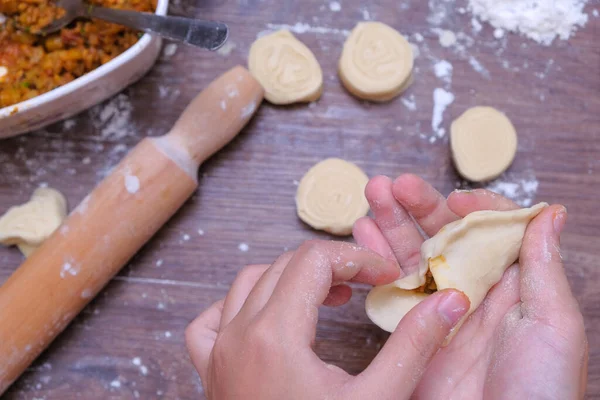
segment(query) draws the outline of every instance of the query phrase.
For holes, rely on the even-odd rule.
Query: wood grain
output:
[[[465,51],[441,47],[430,23],[429,2],[384,0],[375,4],[354,0],[343,1],[341,12],[330,12],[327,2],[182,0],[171,5],[169,13],[223,20],[231,25],[231,40],[236,46],[227,57],[179,45],[173,57],[163,56],[147,76],[113,99],[72,119],[24,136],[0,142],[0,211],[28,199],[33,189],[44,182],[65,192],[72,206],[80,202],[102,177],[143,137],[165,134],[191,99],[218,74],[244,61],[253,39],[270,24],[303,24],[329,28],[325,33],[308,32],[296,35],[315,53],[326,78],[323,98],[313,106],[276,107],[265,105],[240,137],[200,168],[200,190],[111,283],[6,394],[5,399],[204,398],[201,384],[189,361],[183,339],[184,328],[205,307],[224,296],[237,271],[247,263],[267,263],[307,239],[328,236],[308,230],[295,216],[295,183],[312,164],[332,155],[358,163],[370,176],[384,174],[392,177],[407,171],[422,175],[445,194],[465,183],[454,173],[446,138],[430,143],[434,88],[448,88],[457,98],[444,114],[444,127],[471,105],[491,105],[509,114],[519,133],[519,147],[516,160],[501,182],[537,185],[514,193],[518,200],[561,202],[569,208],[569,219],[563,241],[566,270],[585,317],[590,345],[589,398],[600,398],[600,268],[600,215],[597,211],[600,180],[600,18],[592,17],[591,10],[600,8],[597,0],[588,5],[591,21],[569,41],[544,47],[514,35],[496,41],[488,25],[477,36],[471,31],[470,16],[457,11],[466,1],[444,2],[448,11],[440,26],[474,39],[460,39]],[[350,29],[362,18],[365,9],[371,17],[394,26],[419,46],[421,54],[416,61],[415,82],[402,98],[415,101],[416,111],[405,107],[401,98],[381,106],[357,101],[346,93],[337,79],[336,66],[345,36],[330,29]],[[322,358],[355,374],[364,369],[384,342],[386,335],[368,321],[363,309],[365,289],[358,289],[351,303],[339,309],[322,311],[316,350]],[[16,249],[0,249],[0,283],[23,261]],[[452,84],[448,86],[434,75],[433,64],[442,58],[454,64]],[[470,63],[473,56],[489,73],[476,72]],[[237,250],[240,243],[248,244],[249,252]],[[414,32],[423,35],[423,42],[416,42]]]

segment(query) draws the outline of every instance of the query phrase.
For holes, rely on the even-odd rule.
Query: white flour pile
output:
[[[579,27],[583,27],[588,20],[588,16],[583,10],[587,0],[469,0],[469,9],[478,18],[489,23],[497,30],[498,34],[505,30],[519,33],[544,45],[550,45],[557,37],[563,40],[569,39],[572,33]]]

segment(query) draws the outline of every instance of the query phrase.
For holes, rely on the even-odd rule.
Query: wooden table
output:
[[[34,133],[0,142],[0,211],[26,200],[37,186],[44,183],[63,191],[74,207],[128,150],[143,137],[165,133],[189,101],[216,76],[235,64],[245,64],[248,49],[258,33],[269,28],[268,24],[289,24],[314,52],[324,71],[325,88],[322,100],[309,106],[275,107],[265,104],[244,134],[200,169],[201,189],[66,330],[9,391],[5,399],[203,398],[201,383],[188,358],[184,343],[184,328],[206,306],[225,295],[239,268],[250,263],[268,263],[308,239],[327,236],[311,231],[296,218],[294,199],[297,181],[312,164],[332,155],[356,162],[370,175],[385,174],[394,177],[404,172],[418,173],[446,194],[465,183],[458,178],[451,163],[446,137],[434,141],[432,127],[433,89],[440,87],[457,96],[444,115],[443,128],[470,106],[485,104],[502,109],[511,117],[519,132],[519,153],[510,171],[491,186],[524,203],[541,200],[566,204],[570,218],[563,241],[568,276],[585,315],[590,344],[589,397],[600,397],[600,214],[597,209],[600,186],[600,22],[590,10],[600,8],[600,1],[591,0],[588,25],[569,41],[545,47],[511,34],[498,41],[488,25],[478,35],[472,31],[470,15],[459,10],[466,2],[429,1],[440,6],[431,11],[426,1],[380,1],[378,5],[352,0],[342,1],[340,12],[330,11],[330,3],[263,0],[213,1],[173,0],[170,13],[220,19],[230,23],[233,48],[229,55],[209,53],[180,45],[167,51],[148,75],[113,99],[74,118]],[[396,27],[420,48],[414,83],[402,99],[379,106],[352,99],[341,87],[335,70],[346,30],[364,18],[374,18]],[[337,310],[323,310],[318,332],[317,351],[322,358],[356,374],[369,364],[387,336],[369,322],[362,308],[367,288],[358,289],[351,303]],[[23,261],[15,249],[0,249],[0,283]],[[451,85],[435,76],[433,65],[443,59],[454,65]],[[442,48],[434,28],[449,29],[460,35],[457,46]],[[240,251],[240,244],[248,244],[248,252]]]

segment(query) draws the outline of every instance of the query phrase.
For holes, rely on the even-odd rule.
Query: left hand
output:
[[[408,313],[370,366],[358,376],[353,377],[342,370],[319,359],[312,349],[315,338],[319,306],[323,304],[334,306],[345,304],[352,294],[351,288],[344,283],[350,281],[374,285],[390,283],[401,276],[397,261],[388,260],[367,249],[340,242],[311,241],[304,244],[295,252],[282,255],[273,265],[247,267],[240,272],[225,299],[214,304],[191,323],[186,332],[186,341],[193,362],[201,377],[207,397],[212,400],[247,399],[273,400],[338,399],[409,399],[430,360],[438,350],[451,329],[467,311],[470,305],[465,295],[454,290],[441,291],[431,296]]]

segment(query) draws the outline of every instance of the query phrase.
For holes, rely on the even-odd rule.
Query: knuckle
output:
[[[274,333],[273,327],[268,322],[265,318],[260,318],[252,323],[249,327],[248,332],[248,339],[251,346],[258,348],[264,348],[272,350],[272,346]]]
[[[326,242],[321,240],[310,240],[304,242],[299,248],[297,252],[305,257],[313,255],[320,256],[326,254]]]

